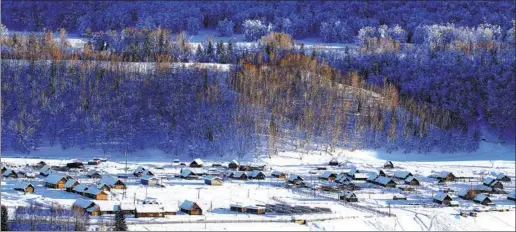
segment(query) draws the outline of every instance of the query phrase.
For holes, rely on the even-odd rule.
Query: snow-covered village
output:
[[[514,231],[516,227],[516,58],[515,1],[374,1],[1,1],[1,231],[389,231]]]

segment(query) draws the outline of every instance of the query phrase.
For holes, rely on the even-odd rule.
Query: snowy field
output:
[[[128,164],[128,172],[130,177],[126,182],[128,188],[124,198],[123,190],[112,190],[111,201],[122,202],[140,202],[147,197],[157,198],[160,203],[176,211],[183,200],[195,201],[203,210],[204,216],[192,216],[180,214],[163,218],[126,218],[130,229],[137,230],[297,230],[498,230],[514,230],[515,224],[514,201],[506,200],[507,194],[489,194],[495,206],[488,207],[457,197],[457,191],[480,184],[484,178],[502,173],[510,177],[512,181],[503,183],[506,193],[515,190],[515,166],[513,145],[501,145],[483,142],[479,151],[469,154],[409,154],[397,153],[389,154],[379,151],[353,151],[337,150],[333,156],[324,153],[282,152],[276,157],[245,159],[240,160],[240,164],[265,164],[266,180],[226,180],[222,186],[206,186],[202,179],[186,180],[174,176],[180,173],[181,166],[172,163],[172,159],[158,152],[146,151],[131,155]],[[318,185],[326,182],[317,178],[323,171],[316,171],[317,167],[324,166],[336,173],[346,172],[353,168],[367,174],[378,173],[387,159],[395,164],[394,170],[410,171],[422,184],[413,192],[405,193],[407,201],[392,201],[393,195],[403,192],[398,189],[389,189],[370,184],[363,181],[352,181],[362,189],[354,191],[358,197],[359,203],[347,203],[337,200],[337,193],[307,188],[299,189],[289,189],[284,187],[284,181],[270,176],[272,170],[301,175],[309,185]],[[4,178],[1,183],[2,193],[2,204],[9,206],[11,210],[17,205],[27,205],[31,202],[49,205],[54,201],[70,207],[76,199],[89,199],[74,193],[45,188],[41,176],[29,181],[36,185],[35,193],[25,195],[12,188],[20,179]],[[11,166],[16,170],[20,170],[26,165],[33,165],[42,160],[51,165],[63,165],[71,160],[64,155],[86,159],[105,156],[97,151],[68,150],[59,152],[56,148],[37,152],[31,155],[39,158],[2,158],[2,162]],[[281,203],[330,208],[333,212],[308,215],[283,215],[272,213],[261,215],[253,215],[229,211],[229,204],[251,205]],[[96,166],[85,165],[89,169],[97,170],[103,175],[118,175],[125,174],[125,158],[121,155],[109,156],[109,161]],[[130,175],[139,164],[151,169],[161,181],[164,187],[148,187],[141,185],[139,179]],[[438,206],[431,202],[433,195],[442,188],[449,188],[454,191],[449,194],[460,203],[460,207],[450,207]],[[455,174],[475,177],[471,180],[450,182],[446,186],[438,185],[436,180],[427,176],[446,170]],[[505,212],[480,212],[477,217],[460,217],[459,211],[472,211],[476,208],[510,209]],[[70,175],[82,183],[93,183],[96,181],[86,177],[84,172],[71,172]],[[217,160],[205,158],[205,171],[214,162],[228,163],[229,159]],[[332,158],[337,158],[342,165],[338,167],[327,165]],[[300,225],[290,222],[293,218],[307,220],[307,225]],[[391,212],[396,217],[388,217],[374,212],[374,209],[386,213]],[[193,159],[186,157],[180,157],[181,162],[189,163]],[[241,222],[223,223],[227,220],[236,220]],[[93,217],[93,223],[99,217]]]

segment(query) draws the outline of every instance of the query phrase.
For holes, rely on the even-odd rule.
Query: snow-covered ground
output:
[[[424,155],[397,153],[388,154],[381,151],[358,151],[337,150],[332,156],[326,153],[312,152],[282,152],[277,156],[270,158],[264,157],[241,159],[241,164],[267,164],[265,173],[268,177],[264,180],[227,180],[223,186],[209,186],[204,184],[202,180],[185,180],[177,178],[163,178],[162,183],[165,187],[145,187],[139,183],[139,179],[132,177],[127,181],[128,189],[124,198],[122,190],[112,190],[113,194],[110,200],[119,201],[139,202],[146,197],[152,197],[174,209],[184,200],[196,201],[204,211],[205,215],[201,216],[178,215],[161,218],[126,218],[130,229],[137,230],[398,230],[514,230],[516,224],[515,219],[514,202],[506,199],[507,194],[491,194],[491,198],[497,207],[510,208],[509,212],[486,212],[478,213],[478,217],[462,217],[457,214],[461,211],[470,211],[481,206],[473,201],[458,199],[456,191],[479,184],[482,179],[502,172],[511,178],[511,182],[504,182],[504,190],[508,192],[515,190],[515,167],[514,146],[482,142],[480,149],[472,153],[437,154],[433,153]],[[386,217],[369,210],[353,207],[336,199],[337,193],[317,191],[306,189],[301,191],[284,188],[281,180],[269,177],[272,170],[300,174],[308,184],[324,184],[316,178],[322,171],[315,171],[316,167],[325,166],[330,170],[340,173],[356,167],[360,172],[370,174],[379,172],[386,159],[393,161],[396,170],[404,170],[412,172],[423,184],[414,192],[406,194],[408,201],[392,201],[393,194],[402,192],[397,189],[386,189],[363,182],[354,181],[361,189],[355,191],[359,200],[358,206],[396,215],[396,217]],[[12,189],[14,184],[21,180],[5,178],[1,182],[2,204],[12,207],[27,204],[31,201],[47,205],[54,201],[70,207],[76,199],[85,197],[63,191],[44,188],[41,177],[30,181],[36,185],[36,193],[24,195]],[[276,214],[254,215],[230,212],[229,204],[255,205],[260,204],[277,204],[279,203],[331,208],[332,214],[294,215],[282,215]],[[43,160],[52,165],[62,165],[73,158],[81,157],[83,161],[95,157],[105,157],[100,151],[75,149],[63,151],[55,149],[41,150],[30,155],[40,158],[2,158],[3,163],[20,166],[31,165]],[[131,154],[128,164],[130,174],[139,164],[149,167],[160,177],[170,177],[180,172],[180,166],[172,163],[172,157],[157,151],[149,150]],[[111,154],[108,161],[95,168],[104,175],[125,174],[125,157],[120,154]],[[460,202],[460,207],[435,207],[432,202],[432,196],[442,187],[448,187],[456,192],[451,194],[452,198]],[[441,171],[448,171],[461,175],[471,176],[476,178],[470,182],[451,182],[446,186],[438,185],[435,179],[427,177]],[[209,157],[205,159],[206,165],[211,167],[212,162],[229,162],[231,158]],[[83,172],[70,174],[84,183],[93,183],[94,181],[85,177]],[[331,167],[326,165],[332,158],[336,158],[343,164],[339,167]],[[306,225],[299,225],[288,221],[293,218],[309,220]],[[176,157],[187,164],[192,159],[188,157]],[[238,220],[242,222],[224,223],[224,220]],[[203,223],[205,219],[212,223]],[[10,157],[17,156],[11,153]]]

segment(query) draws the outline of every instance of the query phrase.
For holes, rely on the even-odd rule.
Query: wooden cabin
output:
[[[444,205],[449,205],[452,200],[452,199],[447,193],[443,192],[438,192],[434,195],[433,200],[435,202]]]
[[[467,200],[471,200],[474,199],[477,194],[477,192],[473,189],[462,189],[462,190],[458,192],[458,196],[463,199]]]
[[[243,212],[243,213],[247,211],[245,206],[244,208],[242,205],[237,205],[233,204],[231,205],[230,206],[230,211],[239,212]]]
[[[21,191],[25,193],[34,193],[35,191],[35,187],[31,183],[23,182],[19,182],[15,184],[14,189],[14,190]]]
[[[180,209],[181,211],[190,215],[202,215],[202,209],[194,202],[187,200],[186,200],[180,205]]]
[[[17,178],[19,177],[17,173],[12,169],[8,168],[10,169],[6,169],[2,175],[4,176],[2,177],[9,178]]]
[[[212,176],[210,176],[204,179],[204,183],[207,185],[218,186],[222,186],[223,184],[223,180],[221,178]]]
[[[414,176],[410,176],[404,180],[404,183],[408,185],[417,186],[421,185],[420,184],[419,180],[415,177]]]
[[[339,164],[338,160],[334,158],[330,160],[329,163],[330,166],[338,166]]]
[[[50,174],[49,176],[45,178],[44,182],[46,187],[50,188],[61,189],[65,189],[65,183],[68,181],[64,176],[55,174]]]
[[[239,162],[235,160],[233,160],[228,164],[228,168],[231,169],[238,169],[239,165]]]
[[[352,178],[348,177],[346,174],[342,173],[340,174],[338,174],[335,179],[335,182],[340,183],[342,184],[347,183],[352,181]]]
[[[246,206],[248,207],[244,207],[246,208],[246,212],[252,214],[256,214],[258,215],[265,214],[265,209],[267,208],[260,206]]]
[[[319,177],[319,179],[325,180],[328,181],[333,181],[335,180],[337,175],[336,174],[331,172],[332,171],[326,171],[322,173]]]
[[[153,204],[137,204],[135,208],[135,216],[136,218],[147,217],[164,217],[164,215],[163,211],[159,205]]]
[[[304,185],[304,181],[302,177],[296,174],[290,174],[287,180],[288,183],[296,185]]]
[[[99,179],[103,176],[97,171],[91,171],[89,172],[85,175],[89,178],[95,179]]]
[[[339,199],[348,202],[358,202],[358,198],[357,198],[356,194],[350,191],[345,191],[339,194]]]
[[[85,184],[81,183],[72,188],[72,192],[75,193],[79,194],[80,195],[84,195],[84,192],[90,187]]]
[[[391,178],[385,177],[378,177],[375,181],[374,183],[381,186],[391,188],[395,188],[396,186],[396,182],[394,182]]]
[[[488,177],[484,179],[483,184],[484,185],[494,189],[494,188],[503,189],[503,184],[499,181],[492,177]]]
[[[96,205],[95,204],[93,201],[90,200],[78,199],[73,203],[72,208],[73,211],[78,212],[82,214],[87,212],[87,209],[92,207]]]
[[[437,179],[443,182],[455,181],[456,177],[452,172],[444,171],[441,172],[437,175]]]
[[[398,171],[395,172],[393,177],[400,180],[404,180],[408,178],[409,176],[413,176],[411,172],[398,170]]]
[[[159,181],[157,178],[150,176],[143,176],[142,178],[141,176],[140,183],[143,185],[154,186],[158,185]]]
[[[199,168],[204,166],[204,162],[201,159],[197,158],[198,159],[194,159],[190,164],[189,167],[195,168]]]
[[[504,173],[500,173],[496,176],[496,180],[497,180],[501,182],[510,182],[511,180],[511,178],[505,174]]]
[[[248,178],[247,174],[244,172],[239,171],[231,173],[229,177],[233,179],[242,180],[247,180]]]
[[[126,187],[125,183],[122,182],[119,178],[108,176],[103,176],[101,180],[101,182],[105,183],[110,187],[113,189],[125,189]]]
[[[388,169],[393,169],[394,167],[393,163],[390,161],[386,161],[383,166],[383,168]]]
[[[261,171],[256,170],[252,171],[248,176],[250,180],[251,179],[264,180],[265,178],[265,174]]]
[[[111,191],[111,187],[107,184],[103,182],[99,182],[96,186],[96,188],[97,188],[103,191],[109,192]]]
[[[287,175],[285,173],[278,171],[273,171],[271,174],[272,177],[275,177],[281,179],[286,179]]]
[[[483,194],[478,194],[478,196],[477,194],[473,200],[474,202],[484,205],[491,205],[493,204],[491,199],[487,196]]]
[[[77,180],[73,179],[70,179],[66,181],[64,186],[67,192],[72,192],[73,188],[78,185],[80,184]]]
[[[109,196],[108,192],[104,191],[93,186],[89,187],[88,188],[84,193],[84,196],[91,198],[95,200],[108,200]]]

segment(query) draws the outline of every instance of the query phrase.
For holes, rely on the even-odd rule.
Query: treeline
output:
[[[19,30],[40,31],[44,29],[55,30],[61,28],[80,33],[116,30],[120,31],[127,27],[147,28],[152,29],[160,27],[165,28],[175,33],[186,31],[190,34],[197,34],[200,29],[216,29],[222,35],[230,35],[234,33],[246,34],[248,39],[260,39],[253,34],[272,31],[287,33],[298,39],[308,36],[318,36],[329,42],[352,42],[362,28],[386,25],[390,27],[397,25],[407,31],[407,43],[418,30],[418,26],[453,23],[458,26],[474,26],[485,23],[500,26],[504,35],[512,26],[510,20],[514,19],[515,4],[511,1],[483,1],[467,2],[459,1],[391,2],[337,1],[296,1],[280,2],[258,1],[200,1],[145,2],[123,1],[87,1],[73,2],[51,1],[36,2],[30,1],[2,1],[2,22],[12,29]]]
[[[3,224],[2,230],[6,229],[12,231],[87,231],[89,228],[88,224],[89,222],[89,216],[87,213],[70,209],[58,204],[54,203],[49,207],[31,203],[27,206],[17,206],[12,215],[9,216],[5,207],[6,212],[4,216],[9,217],[9,222],[5,217],[5,229]],[[4,210],[4,206],[2,204],[2,210]],[[2,218],[2,222],[4,223],[4,218]]]

